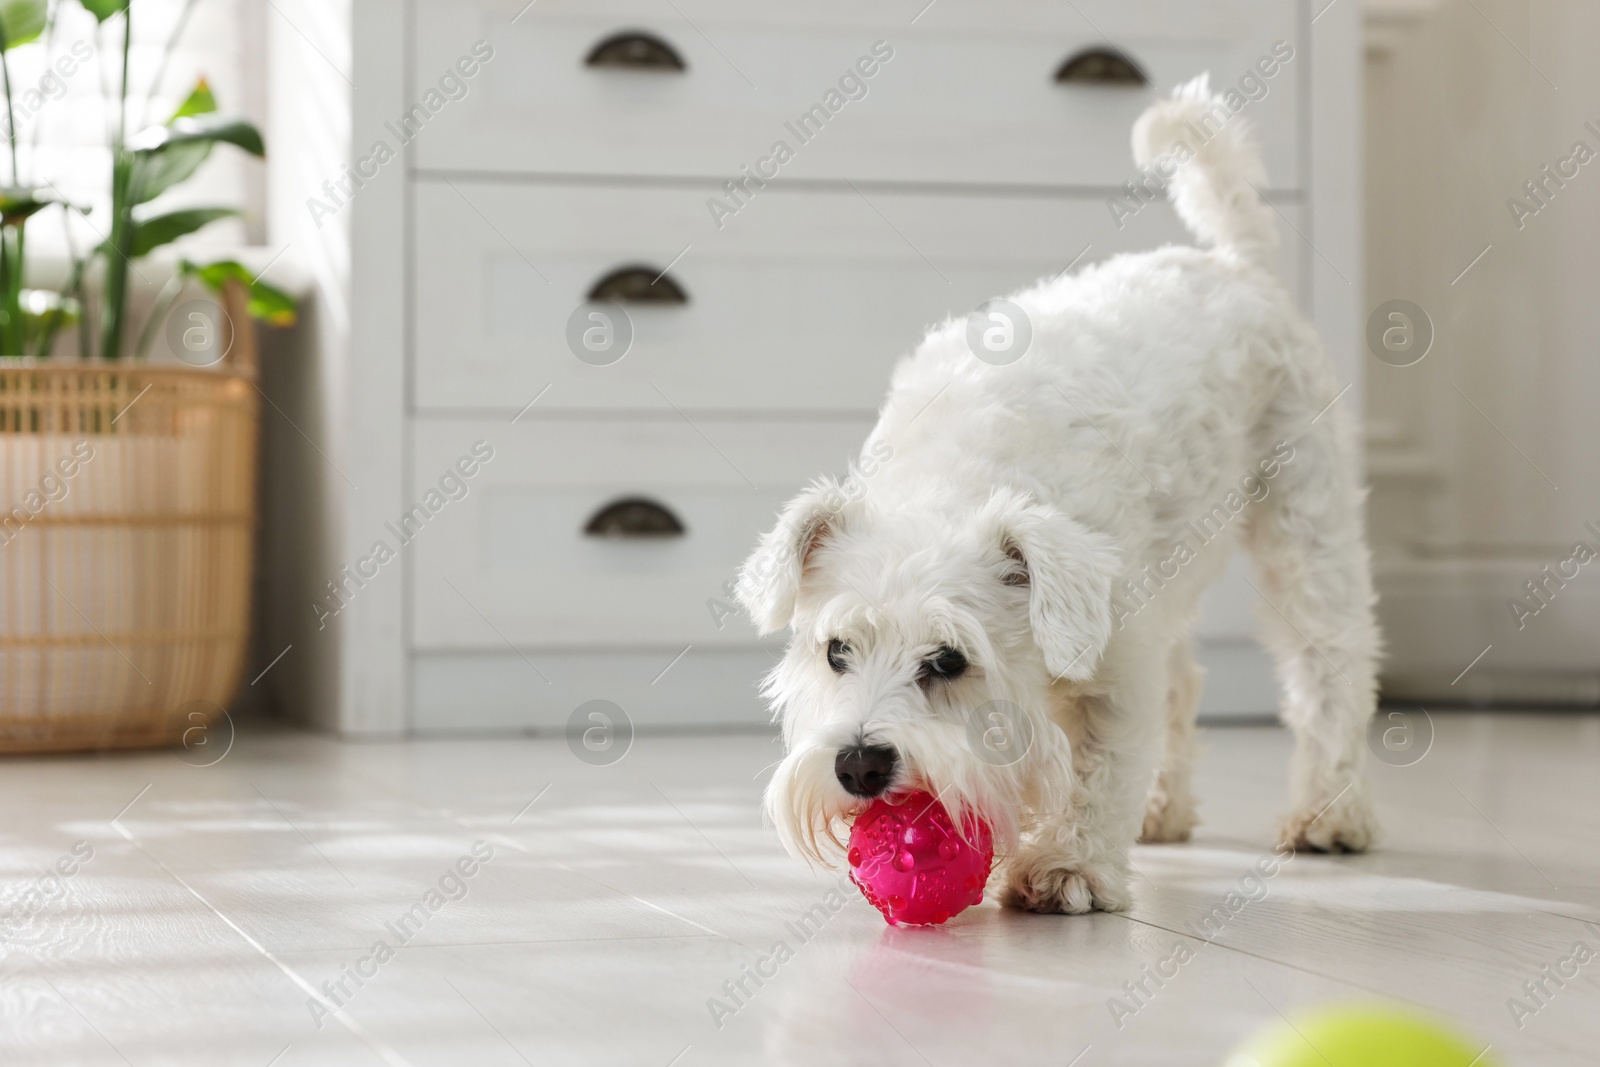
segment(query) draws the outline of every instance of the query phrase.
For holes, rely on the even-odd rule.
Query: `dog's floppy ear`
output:
[[[832,478],[821,478],[787,504],[776,526],[762,537],[755,551],[742,565],[735,590],[736,597],[763,636],[790,626],[807,561],[819,546],[840,528],[849,498],[841,486]]]
[[[1001,578],[1008,584],[1029,586],[1029,619],[1036,643],[1044,656],[1046,667],[1054,677],[1084,682],[1092,678],[1113,629],[1112,582],[1120,567],[1119,553],[1109,538],[1078,523],[1051,506],[1031,502],[1026,496],[1009,489],[995,492],[979,516],[1009,562]]]

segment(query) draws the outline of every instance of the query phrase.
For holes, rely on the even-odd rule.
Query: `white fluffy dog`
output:
[[[880,419],[847,483],[823,478],[791,502],[740,572],[738,598],[764,634],[793,626],[792,643],[764,687],[783,728],[786,753],[765,796],[769,814],[791,852],[827,862],[846,820],[873,796],[921,787],[939,796],[957,819],[975,811],[991,822],[1004,858],[1005,902],[1035,911],[1076,913],[1129,907],[1129,845],[1186,839],[1196,821],[1189,774],[1201,677],[1187,634],[1201,593],[1241,541],[1257,563],[1266,635],[1281,676],[1284,718],[1295,733],[1291,812],[1281,828],[1283,842],[1317,850],[1365,850],[1377,832],[1365,775],[1365,733],[1374,705],[1378,641],[1353,433],[1334,401],[1340,389],[1318,339],[1271,272],[1277,229],[1255,188],[1265,180],[1258,148],[1200,79],[1150,108],[1133,129],[1137,161],[1171,170],[1170,198],[1204,248],[1171,246],[1111,260],[1010,296],[1032,324],[1031,347],[1007,366],[976,359],[963,319],[940,325],[898,366]]]

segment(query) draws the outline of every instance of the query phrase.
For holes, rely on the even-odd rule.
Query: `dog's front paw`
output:
[[[1083,914],[1092,910],[1125,911],[1132,903],[1126,873],[1110,865],[1089,863],[1068,867],[1054,866],[1043,860],[1022,860],[1011,863],[1002,902],[1007,906],[1040,913]]]
[[[1150,844],[1180,843],[1189,841],[1193,829],[1199,822],[1191,799],[1171,797],[1162,791],[1152,794],[1147,804],[1139,843]]]
[[[1282,822],[1279,833],[1280,846],[1321,853],[1340,852],[1357,853],[1367,851],[1379,838],[1379,829],[1375,813],[1364,783],[1359,783],[1321,803],[1303,805]]]

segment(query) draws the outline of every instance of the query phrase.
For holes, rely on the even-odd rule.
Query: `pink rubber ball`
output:
[[[876,798],[855,821],[849,839],[848,857],[851,879],[891,925],[938,925],[981,901],[993,862],[992,834],[985,822],[969,820],[964,838],[958,833],[945,807],[929,793],[918,791],[888,799]]]

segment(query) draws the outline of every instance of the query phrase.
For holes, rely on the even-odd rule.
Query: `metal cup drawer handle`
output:
[[[683,287],[665,272],[644,265],[631,265],[611,271],[594,284],[588,294],[588,300],[594,302],[669,304],[688,304],[688,296]]]
[[[1139,88],[1148,84],[1148,78],[1137,64],[1125,54],[1113,48],[1093,47],[1075,53],[1062,62],[1055,74],[1054,81],[1061,84]]]
[[[591,517],[583,530],[587,536],[611,539],[651,539],[681,537],[686,534],[686,528],[680,519],[664,505],[644,497],[633,496],[618,499],[603,506]]]
[[[641,31],[623,31],[607,37],[594,46],[585,59],[585,64],[590,67],[635,70],[666,73],[684,72],[687,65],[678,52],[668,43],[655,35]]]

